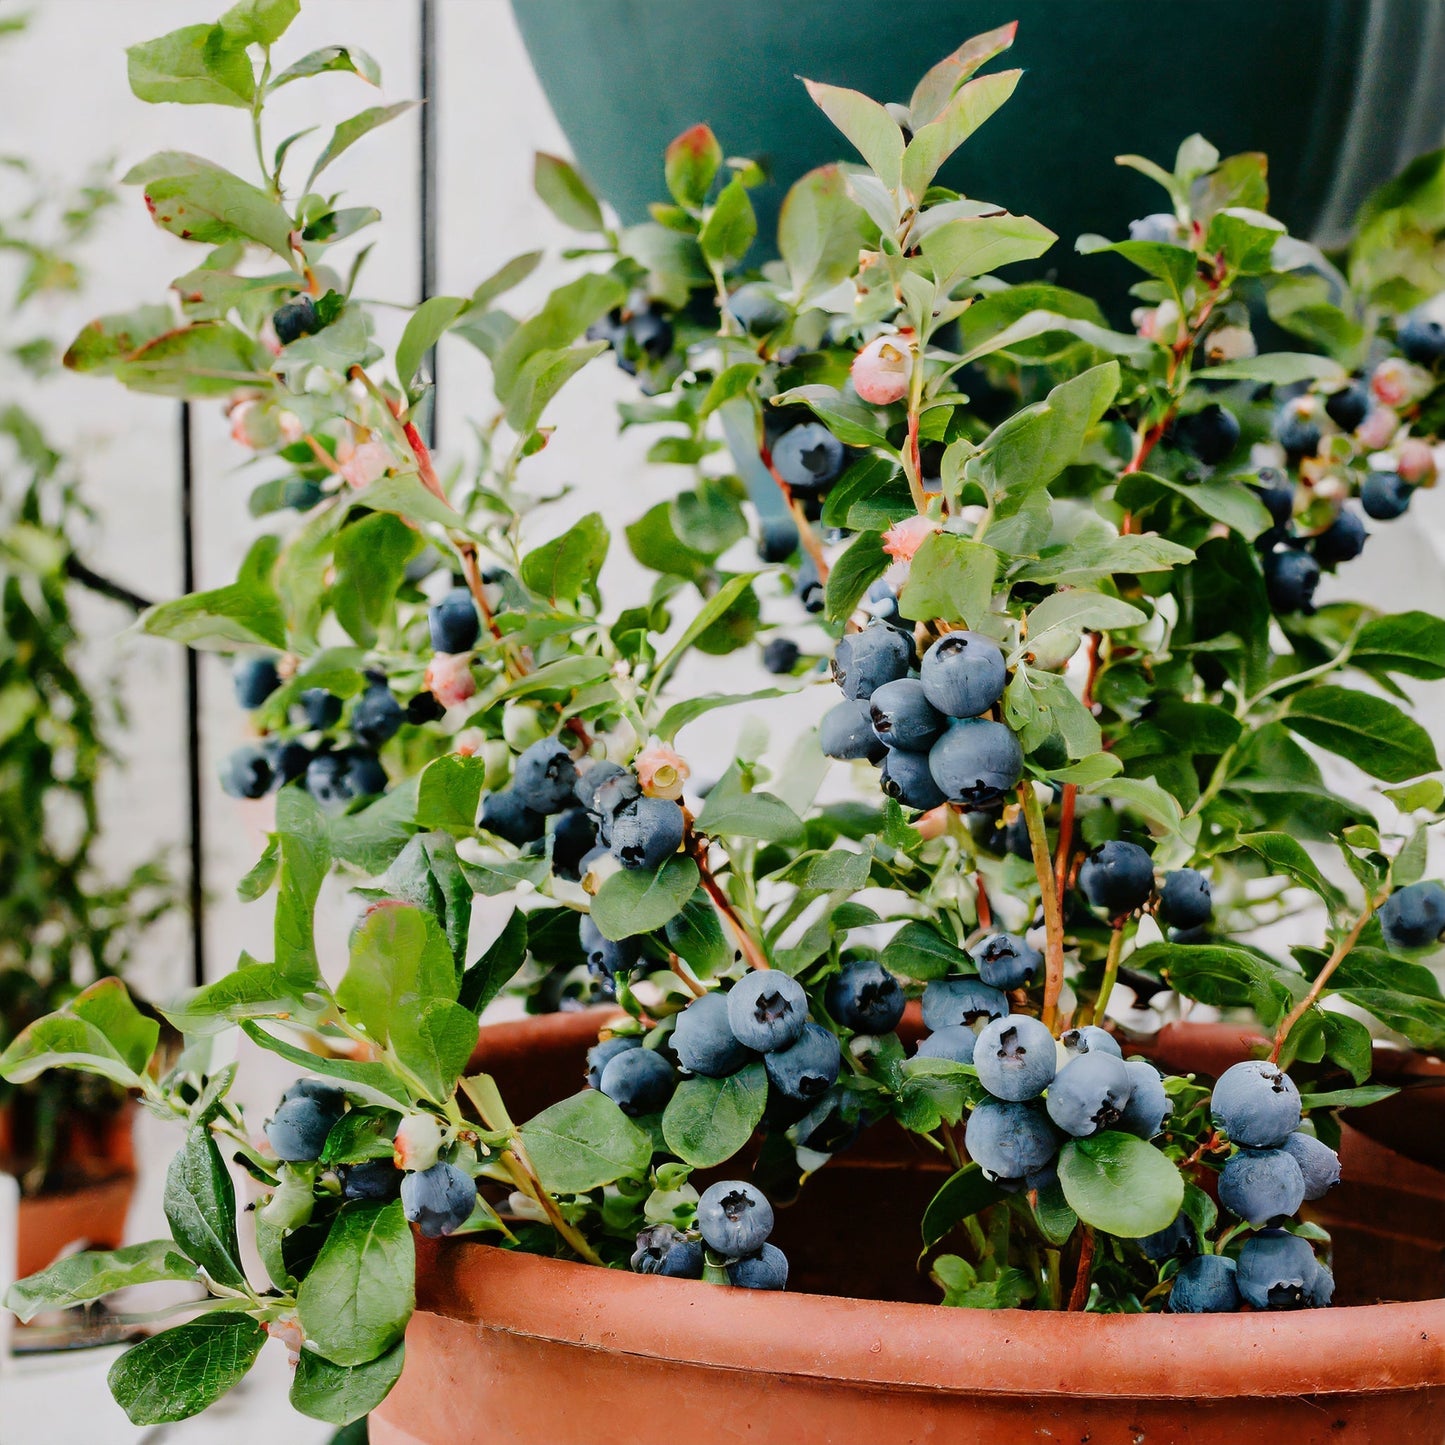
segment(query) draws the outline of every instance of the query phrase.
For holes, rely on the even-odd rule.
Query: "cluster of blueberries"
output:
[[[383,674],[370,673],[366,688],[353,702],[347,724],[354,743],[337,749],[327,734],[342,721],[344,699],[321,688],[304,690],[297,701],[305,730],[324,734],[311,744],[298,737],[266,737],[235,749],[221,764],[221,785],[232,798],[255,799],[299,779],[308,792],[328,811],[341,811],[354,801],[383,793],[389,780],[376,753],[408,721],[426,720],[415,707],[404,708],[390,691]],[[260,707],[282,684],[274,662],[268,657],[245,658],[234,666],[233,682],[237,702],[250,712]]]
[[[1023,756],[1017,737],[1007,726],[984,716],[1003,696],[1008,674],[1003,653],[993,640],[969,630],[946,633],[918,660],[911,632],[878,620],[838,641],[831,668],[845,699],[826,714],[819,727],[822,752],[836,759],[865,759],[879,767],[882,790],[908,808],[926,810],[950,802],[983,809],[998,803],[1016,786],[1022,774]]]
[[[606,342],[614,352],[617,365],[626,375],[637,377],[645,394],[661,389],[653,384],[650,373],[662,363],[672,351],[674,342],[674,325],[666,312],[655,302],[645,297],[631,299],[627,307],[615,309],[586,329],[586,340]]]
[[[630,1267],[639,1273],[700,1280],[708,1260],[725,1269],[728,1284],[745,1289],[784,1290],[788,1276],[788,1261],[782,1250],[767,1242],[774,1226],[774,1211],[768,1199],[754,1185],[744,1181],[730,1180],[712,1184],[701,1196],[697,1205],[695,1231],[684,1231],[665,1223],[640,1231]]]
[[[1319,1199],[1341,1179],[1336,1152],[1301,1129],[1301,1097],[1288,1075],[1269,1062],[1253,1060],[1232,1065],[1218,1080],[1211,1098],[1212,1121],[1235,1147],[1218,1178],[1218,1201],[1237,1218],[1259,1229],[1242,1243],[1237,1260],[1217,1253],[1198,1253],[1195,1232],[1183,1216],[1164,1231],[1143,1241],[1145,1252],[1155,1259],[1184,1256],[1173,1282],[1168,1308],[1177,1313],[1231,1312],[1245,1304],[1260,1310],[1326,1306],[1331,1300],[1335,1283],[1329,1269],[1319,1263],[1309,1242],[1281,1227],[1306,1201]]]
[[[430,1238],[451,1234],[470,1218],[478,1196],[474,1179],[456,1165],[436,1158],[436,1143],[440,1142],[440,1130],[433,1128],[436,1142],[424,1156],[425,1167],[400,1168],[394,1158],[378,1158],[333,1166],[344,1200],[386,1201],[400,1197],[406,1218]],[[302,1078],[286,1090],[272,1118],[265,1124],[265,1135],[275,1156],[284,1163],[314,1163],[321,1158],[331,1131],[347,1112],[347,1098],[342,1091],[313,1078]],[[406,1163],[419,1165],[424,1162],[414,1151]]]

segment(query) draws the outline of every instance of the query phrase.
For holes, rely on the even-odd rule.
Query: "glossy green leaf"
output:
[[[796,812],[779,798],[765,791],[746,788],[737,764],[732,764],[710,792],[696,821],[699,830],[712,836],[750,837],[775,842],[788,842],[801,836],[804,827]]]
[[[1177,1216],[1183,1201],[1184,1181],[1176,1165],[1150,1144],[1136,1136],[1106,1130],[1090,1138],[1068,1140],[1060,1153],[1058,1165],[1059,1179],[1069,1205],[1083,1222],[1120,1238],[1139,1238],[1166,1228]]]
[[[321,172],[355,143],[373,130],[414,109],[420,102],[407,101],[388,105],[369,108],[347,119],[336,126],[327,144],[315,162],[306,183],[305,190],[311,190]]]
[[[289,263],[292,258],[290,239],[293,223],[282,206],[265,192],[209,160],[185,152],[169,151],[155,154],[131,169],[123,178],[123,183],[141,185],[155,224],[182,238],[212,245],[239,239],[261,244]]]
[[[430,1101],[443,1106],[448,1101],[477,1044],[477,1018],[470,1008],[444,998],[432,998],[413,1003],[397,1012],[390,1024],[390,1042],[397,1059],[423,1086]]]
[[[582,1193],[625,1178],[643,1178],[652,1157],[652,1140],[608,1097],[595,1090],[585,1090],[547,1108],[520,1127],[521,1139],[544,1187],[554,1195]]]
[[[1283,719],[1286,726],[1311,742],[1350,761],[1372,777],[1399,784],[1440,767],[1434,744],[1425,729],[1396,705],[1374,695],[1333,685],[1316,685],[1293,695]]]
[[[404,389],[410,387],[428,352],[469,304],[465,297],[433,296],[421,303],[409,318],[397,347],[396,356],[397,377]]]
[[[1030,217],[1003,214],[994,216],[963,217],[929,230],[923,238],[920,249],[931,267],[940,295],[947,295],[963,280],[989,274],[1003,266],[1043,255],[1057,239],[1056,234]]]
[[[565,533],[528,553],[521,562],[521,580],[531,591],[555,605],[560,603],[573,604],[585,593],[597,599],[597,580],[609,548],[609,531],[600,514],[593,512],[583,517]]]
[[[903,617],[915,620],[941,619],[955,626],[975,626],[990,609],[999,559],[994,549],[951,533],[938,532],[926,537],[911,561],[908,578],[899,596],[899,611]]]
[[[218,1284],[232,1288],[244,1287],[246,1278],[241,1267],[236,1227],[237,1209],[234,1187],[216,1144],[207,1130],[195,1125],[188,1130],[182,1147],[172,1158],[167,1171],[163,1201],[165,1213],[177,1245]]]
[[[113,1251],[77,1253],[65,1256],[47,1268],[12,1285],[3,1303],[25,1324],[42,1312],[67,1309],[100,1299],[107,1294],[136,1285],[167,1281],[194,1281],[197,1267],[167,1239],[129,1245]]]
[[[246,1314],[228,1311],[209,1314],[151,1337],[129,1348],[110,1368],[107,1378],[111,1393],[132,1423],[141,1427],[184,1420],[210,1407],[246,1375],[268,1337],[262,1326]]]
[[[379,1406],[400,1377],[405,1358],[405,1342],[399,1342],[375,1359],[353,1366],[337,1366],[313,1350],[303,1349],[298,1360],[289,1393],[290,1403],[300,1413],[333,1425],[342,1426],[361,1419]]]
[[[970,1162],[950,1176],[929,1202],[922,1217],[922,1233],[924,1250],[930,1249],[964,1219],[976,1214],[1005,1198],[1001,1190],[985,1177],[981,1168],[975,1163]]]
[[[558,220],[571,229],[587,233],[601,232],[605,227],[598,201],[574,167],[561,157],[539,152],[534,160],[534,188],[538,196]]]
[[[1423,679],[1445,678],[1445,620],[1422,610],[1373,618],[1362,627],[1351,652],[1351,662],[1356,666]]]
[[[140,1076],[155,1049],[159,1035],[159,1024],[139,1012],[119,978],[107,978],[90,985],[57,1012],[41,1017],[23,1030],[0,1055],[0,1076],[16,1084],[27,1083],[48,1070],[62,1067],[99,1075],[128,1088],[140,1087]]]
[[[778,246],[798,306],[827,291],[853,272],[861,248],[876,242],[876,229],[850,195],[846,179],[836,165],[827,165],[809,172],[792,186],[785,197],[778,218]]]
[[[723,189],[701,229],[698,240],[704,257],[720,268],[736,266],[747,253],[756,235],[757,225],[751,201],[740,177],[734,176]]]
[[[478,1016],[517,973],[526,958],[528,934],[528,915],[515,908],[495,940],[474,964],[467,968],[462,979],[458,1001]]]
[[[214,104],[237,107],[249,107],[254,90],[254,75],[243,44],[228,38],[217,24],[197,24],[180,28],[153,40],[138,43],[126,49],[128,81],[133,94],[142,101],[153,103]]]
[[[767,1074],[760,1059],[725,1078],[694,1077],[680,1082],[662,1115],[662,1130],[668,1149],[683,1161],[698,1168],[711,1168],[729,1159],[746,1145],[762,1118],[768,1095]]]
[[[436,921],[417,907],[384,905],[373,908],[353,933],[349,965],[336,990],[337,1001],[353,1020],[384,1044],[394,1021],[417,1007],[418,1001],[437,999],[452,1001],[457,997],[458,983],[450,946]]]
[[[889,566],[891,559],[884,550],[882,536],[878,532],[866,531],[858,534],[830,568],[824,590],[826,616],[833,622],[844,621],[857,606],[867,589]]]
[[[591,915],[594,923],[606,938],[618,940],[654,931],[676,916],[691,896],[698,883],[698,870],[691,858],[680,854],[668,859],[656,872],[644,869],[621,869],[608,876],[592,900]]]

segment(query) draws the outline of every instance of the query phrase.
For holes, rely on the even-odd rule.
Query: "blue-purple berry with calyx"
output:
[[[956,718],[976,718],[996,704],[1002,696],[1007,680],[1007,668],[1002,650],[992,639],[970,630],[947,633],[929,648],[920,665],[920,681],[927,700],[943,714]]]
[[[980,1019],[987,1022],[1005,1017],[1009,1011],[1008,1000],[1002,990],[987,984],[977,977],[934,979],[925,985],[922,1001],[923,1021],[928,1028],[935,1030],[953,1025],[972,1024]]]
[[[975,1065],[984,1088],[997,1099],[1018,1102],[1038,1097],[1053,1082],[1056,1066],[1056,1051],[1052,1034],[1040,1020],[1027,1015],[1010,1014],[989,1023],[979,1034],[975,1051]]]
[[[985,985],[1006,991],[1029,986],[1042,971],[1044,966],[1043,955],[1022,937],[1005,933],[993,933],[982,940],[968,951]]]

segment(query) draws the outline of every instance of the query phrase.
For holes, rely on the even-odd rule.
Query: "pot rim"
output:
[[[700,1282],[649,1277],[462,1240],[419,1242],[420,1310],[474,1323],[477,1329],[574,1348],[607,1351],[704,1367],[957,1394],[1110,1396],[1173,1399],[1352,1394],[1445,1386],[1445,1299],[1303,1311],[1181,1316],[972,1310],[821,1295],[730,1290]]]

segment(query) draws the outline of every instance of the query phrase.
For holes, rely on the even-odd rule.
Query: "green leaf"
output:
[[[1382,1085],[1372,1085],[1360,1087],[1320,1092],[1302,1092],[1300,1098],[1301,1108],[1307,1111],[1319,1109],[1367,1107],[1399,1093],[1399,1088]]]
[[[941,1240],[961,1221],[978,1213],[1003,1199],[1004,1193],[985,1177],[979,1164],[970,1162],[950,1176],[929,1202],[922,1217],[922,1237],[925,1251],[930,1249]]]
[[[209,160],[184,152],[159,152],[131,169],[123,178],[123,184],[140,184],[156,224],[181,238],[214,245],[234,240],[252,241],[264,246],[289,263],[293,260],[289,236],[294,224],[282,206],[265,192]]]
[[[280,39],[300,12],[300,0],[239,0],[220,17],[219,26],[229,36],[244,45],[270,46]]]
[[[219,26],[206,23],[184,27],[152,40],[133,45],[126,50],[128,82],[134,96],[149,103],[215,104],[238,107],[249,107],[254,90],[254,74],[243,45],[229,40]]]
[[[414,1306],[415,1253],[412,1235],[399,1200],[388,1203],[348,1202],[336,1216],[323,1247],[297,1291],[298,1316],[307,1339],[332,1365],[361,1366],[378,1358],[400,1342]]]
[[[1355,666],[1430,680],[1445,677],[1445,620],[1423,611],[1412,611],[1372,619],[1361,628],[1349,659]]]
[[[830,569],[825,586],[825,612],[830,621],[844,621],[853,611],[868,588],[888,567],[890,559],[883,549],[883,540],[880,532],[866,531],[858,534]]]
[[[1283,875],[1298,885],[1315,893],[1332,909],[1342,908],[1347,903],[1340,891],[1324,877],[1306,850],[1292,835],[1282,832],[1253,832],[1239,835],[1239,842],[1259,856],[1274,873]]]
[[[458,1001],[478,1016],[518,972],[526,958],[528,934],[527,914],[515,908],[497,937],[479,959],[464,972]]]
[[[415,529],[392,513],[379,512],[350,521],[337,535],[333,556],[334,570],[330,599],[338,622],[360,647],[375,646],[405,579],[406,566],[422,550],[423,542]]]
[[[723,584],[691,621],[677,641],[658,664],[650,687],[655,694],[670,676],[686,653],[708,629],[725,617],[756,577],[757,573],[743,573],[733,577]]]
[[[1151,276],[1164,282],[1177,302],[1193,280],[1197,262],[1193,252],[1182,246],[1164,242],[1130,240],[1113,243],[1103,236],[1087,234],[1079,237],[1076,243],[1076,251],[1083,255],[1110,253],[1118,254]]]
[[[793,885],[803,894],[816,894],[839,891],[853,893],[865,887],[871,870],[872,852],[856,852],[836,844],[827,850],[817,850],[802,854],[776,877]]]
[[[367,1103],[394,1110],[398,1107],[408,1111],[416,1102],[415,1096],[388,1065],[326,1057],[297,1047],[286,1040],[265,1030],[256,1020],[241,1020],[242,1031],[256,1044],[308,1072],[319,1074],[334,1081],[348,1093]]]
[[[698,869],[692,859],[680,854],[668,859],[655,873],[644,869],[621,869],[608,876],[592,901],[591,914],[594,923],[606,938],[618,940],[654,931],[676,916],[691,896],[698,883]]]
[[[921,1133],[931,1133],[944,1123],[956,1125],[961,1121],[965,1108],[986,1097],[972,1066],[945,1059],[915,1057],[903,1062],[900,1080],[892,1102],[894,1116],[904,1129]]]
[[[1151,505],[1171,493],[1180,497],[1204,515],[1222,523],[1248,540],[1253,540],[1271,525],[1271,518],[1254,490],[1238,482],[1212,480],[1198,483],[1186,483],[1140,471],[1121,478],[1114,498],[1120,506],[1137,511]]]
[[[248,1315],[229,1311],[210,1314],[164,1331],[131,1347],[111,1366],[107,1378],[111,1393],[133,1424],[140,1426],[182,1421],[208,1408],[243,1378],[256,1359],[268,1337],[263,1327]]]
[[[1067,633],[1088,630],[1111,631],[1142,626],[1148,619],[1144,612],[1114,596],[1081,588],[1074,588],[1053,592],[1030,611],[1026,616],[1028,648],[1034,651],[1048,634],[1059,632]]]
[[[843,526],[856,531],[885,531],[897,522],[915,514],[915,508],[902,469],[896,461],[869,452],[857,457],[829,491],[823,506],[822,520],[825,526]]]
[[[1028,564],[1012,574],[1015,581],[1058,584],[1075,587],[1123,574],[1131,575],[1170,570],[1193,560],[1195,554],[1188,548],[1153,534],[1119,536],[1102,529],[1096,529],[1060,547],[1046,549],[1037,561]]]
[[[534,158],[534,188],[538,196],[558,220],[569,228],[586,233],[604,231],[604,221],[598,201],[580,175],[570,163],[560,157],[540,152]]]
[[[232,1181],[213,1138],[204,1127],[191,1126],[181,1149],[172,1157],[167,1171],[163,1201],[164,1209],[176,1243],[217,1284],[231,1288],[243,1288],[246,1282],[240,1259],[236,1227],[236,1199]]]
[[[458,985],[451,949],[438,923],[428,914],[413,906],[384,905],[373,908],[353,933],[348,968],[336,990],[337,1003],[380,1043],[386,1043],[392,1023],[405,1012],[414,1011],[417,1000],[456,1000]]]
[[[702,207],[723,160],[722,150],[714,134],[706,124],[698,124],[679,135],[667,146],[664,159],[664,174],[668,191],[681,207],[694,211]]]
[[[411,1004],[398,1012],[390,1023],[391,1045],[399,1061],[426,1089],[426,1097],[434,1103],[446,1105],[477,1044],[477,1017],[468,1007],[443,998],[434,998]]]
[[[916,129],[935,119],[951,97],[965,81],[986,63],[1011,47],[1019,24],[1015,21],[968,39],[956,50],[930,68],[915,87],[910,99],[909,108],[912,125]]]
[[[1321,1020],[1326,1043],[1325,1048],[1327,1057],[1347,1070],[1357,1085],[1367,1079],[1373,1068],[1373,1041],[1369,1029],[1356,1018],[1334,1011],[1325,1011]]]
[[[326,146],[314,164],[304,188],[309,191],[322,171],[355,143],[371,131],[414,109],[419,102],[408,101],[366,109],[338,124]]]
[[[504,398],[508,424],[519,434],[525,435],[535,428],[548,405],[572,376],[607,349],[607,343],[599,341],[585,346],[541,351],[530,356],[519,368]]]
[[[481,314],[491,302],[519,284],[535,271],[542,259],[544,253],[534,250],[511,259],[479,284],[469,299],[467,312],[462,319],[467,319]]]
[[[1034,1218],[1041,1232],[1052,1245],[1063,1245],[1069,1238],[1078,1224],[1078,1217],[1068,1204],[1061,1187],[1056,1180],[1037,1191]]]
[[[249,963],[208,984],[189,991],[162,1009],[164,1016],[176,1028],[191,1036],[208,1036],[221,1033],[243,1019],[264,1018],[284,1018],[303,1024],[316,1021],[325,1011],[326,1001],[320,994],[303,995],[287,977],[285,971],[270,963]]]
[[[990,610],[999,556],[988,546],[942,531],[926,537],[911,561],[908,578],[899,597],[900,615],[913,620],[942,619],[956,625],[975,626]]]
[[[1445,1046],[1445,1004],[1438,1000],[1384,989],[1351,987],[1337,990],[1340,997],[1371,1014],[1389,1028],[1404,1036],[1415,1048],[1436,1052]]]
[[[887,440],[885,426],[873,409],[855,398],[844,394],[836,387],[816,382],[796,387],[770,398],[773,406],[798,404],[807,405],[833,432],[836,438],[848,446],[886,445]]]
[[[1059,1178],[1067,1202],[1083,1222],[1120,1238],[1139,1238],[1166,1228],[1178,1215],[1184,1196],[1183,1178],[1174,1163],[1141,1138],[1113,1131],[1104,1131],[1091,1137],[1066,1141],[1059,1158]]]
[[[854,146],[886,187],[893,189],[900,184],[904,145],[901,129],[882,105],[857,91],[806,80],[804,85],[813,101]]]
[[[64,355],[63,364],[69,369],[81,372],[107,370],[115,362],[134,353],[147,343],[174,330],[175,320],[173,311],[167,306],[143,306],[128,312],[108,314],[90,322],[76,337]]]
[[[381,74],[379,65],[368,53],[355,46],[330,45],[310,52],[286,68],[270,82],[269,90],[273,91],[293,81],[335,71],[353,73],[374,86],[381,86]]]
[[[1195,380],[1245,380],[1270,383],[1279,387],[1315,380],[1339,380],[1346,375],[1344,368],[1328,357],[1315,354],[1280,352],[1266,352],[1251,358],[1243,358],[1207,367],[1193,373]]]
[[[751,837],[773,842],[790,842],[802,836],[803,826],[797,814],[779,798],[767,792],[745,788],[740,768],[734,762],[710,792],[696,821],[696,828],[711,836]]]
[[[167,1239],[129,1245],[113,1251],[80,1253],[65,1256],[47,1268],[12,1285],[3,1302],[24,1324],[42,1312],[69,1308],[97,1300],[110,1293],[136,1285],[167,1281],[195,1281],[197,1267]]]
[[[409,389],[427,353],[469,304],[465,297],[433,296],[422,302],[409,317],[396,351],[396,372],[403,389]]]
[[[1282,720],[1285,725],[1311,742],[1350,761],[1371,776],[1392,783],[1401,783],[1441,767],[1433,743],[1425,729],[1392,703],[1371,694],[1332,685],[1318,685],[1303,690],[1293,696]]]
[[[938,226],[924,234],[920,248],[930,267],[940,295],[948,295],[964,280],[988,274],[1005,265],[1036,258],[1046,252],[1057,239],[1056,234],[1030,217],[1003,214],[994,216],[963,217]]]
[[[326,821],[318,803],[300,787],[283,788],[276,802],[276,837],[280,859],[274,927],[275,961],[284,978],[296,988],[311,988],[321,979],[314,938],[314,911],[319,892],[332,862]]]
[[[237,646],[282,649],[287,645],[285,617],[270,581],[246,579],[209,592],[194,593],[174,601],[153,606],[142,613],[137,625],[143,633],[167,638],[204,651],[233,651]],[[274,537],[263,541],[274,543]]]
[[[733,959],[733,947],[725,937],[717,913],[705,892],[698,889],[678,914],[667,922],[665,930],[669,946],[682,957],[700,978],[708,979],[726,967]]]
[[[1034,493],[1041,491],[1075,460],[1089,431],[1098,423],[1120,388],[1119,363],[1111,361],[1092,368],[1052,389],[1045,400],[1020,410],[992,432],[965,469],[965,475],[979,482],[995,501],[996,515],[1004,518],[1017,512]]]
[[[59,1011],[36,1020],[15,1037],[0,1057],[0,1076],[15,1084],[27,1083],[50,1069],[67,1068],[106,1077],[126,1088],[140,1087],[140,1076],[156,1046],[159,1035],[158,1023],[139,1014],[120,979],[107,977],[87,987]]]
[[[584,592],[597,601],[597,579],[608,552],[609,531],[600,514],[593,512],[583,517],[561,536],[529,552],[522,560],[520,572],[522,582],[533,593],[555,605],[565,603],[574,605]]]
[[[1158,973],[1177,993],[1218,1008],[1250,1008],[1267,1027],[1276,1023],[1307,987],[1301,975],[1287,972],[1280,966],[1247,949],[1225,945],[1187,945],[1159,942],[1137,950],[1130,958],[1130,967]]]
[[[451,829],[468,833],[475,828],[486,769],[483,758],[448,754],[434,760],[423,769],[420,777],[416,821],[421,827]]]
[[[1023,72],[1016,69],[974,79],[960,87],[944,105],[935,119],[920,127],[909,141],[902,160],[901,173],[903,188],[917,201],[921,201],[941,166],[1012,94]]]
[[[857,264],[859,250],[876,242],[877,230],[849,194],[846,179],[836,165],[827,165],[807,173],[789,189],[779,212],[777,242],[798,307],[803,307],[811,299],[829,290],[852,273]]]
[[[907,978],[921,981],[943,978],[955,973],[973,973],[976,969],[967,954],[946,939],[931,925],[916,920],[904,924],[893,936],[882,952],[881,961],[889,971]]]
[[[723,189],[704,224],[698,238],[703,255],[720,269],[736,266],[746,254],[756,236],[757,224],[751,201],[741,178],[735,175]]]
[[[342,1426],[362,1418],[380,1405],[400,1377],[405,1357],[405,1342],[399,1342],[375,1359],[353,1366],[337,1366],[313,1350],[303,1349],[297,1363],[289,1394],[291,1405],[301,1413],[333,1425]]]
[[[670,706],[659,721],[655,731],[662,742],[672,742],[684,727],[709,712],[719,709],[788,695],[787,689],[767,688],[744,694],[709,694],[684,700]]]
[[[623,1178],[643,1178],[652,1157],[652,1141],[610,1098],[590,1088],[554,1104],[520,1127],[520,1137],[544,1187],[554,1195],[583,1193]]]
[[[756,1060],[734,1074],[724,1078],[697,1077],[681,1081],[662,1114],[662,1132],[669,1150],[695,1168],[711,1168],[729,1159],[746,1145],[762,1118],[768,1095],[767,1075],[761,1060]]]
[[[1381,791],[1392,800],[1401,811],[1407,813],[1422,809],[1433,812],[1438,812],[1445,801],[1445,784],[1436,779],[1425,779],[1400,788],[1386,788]]]

